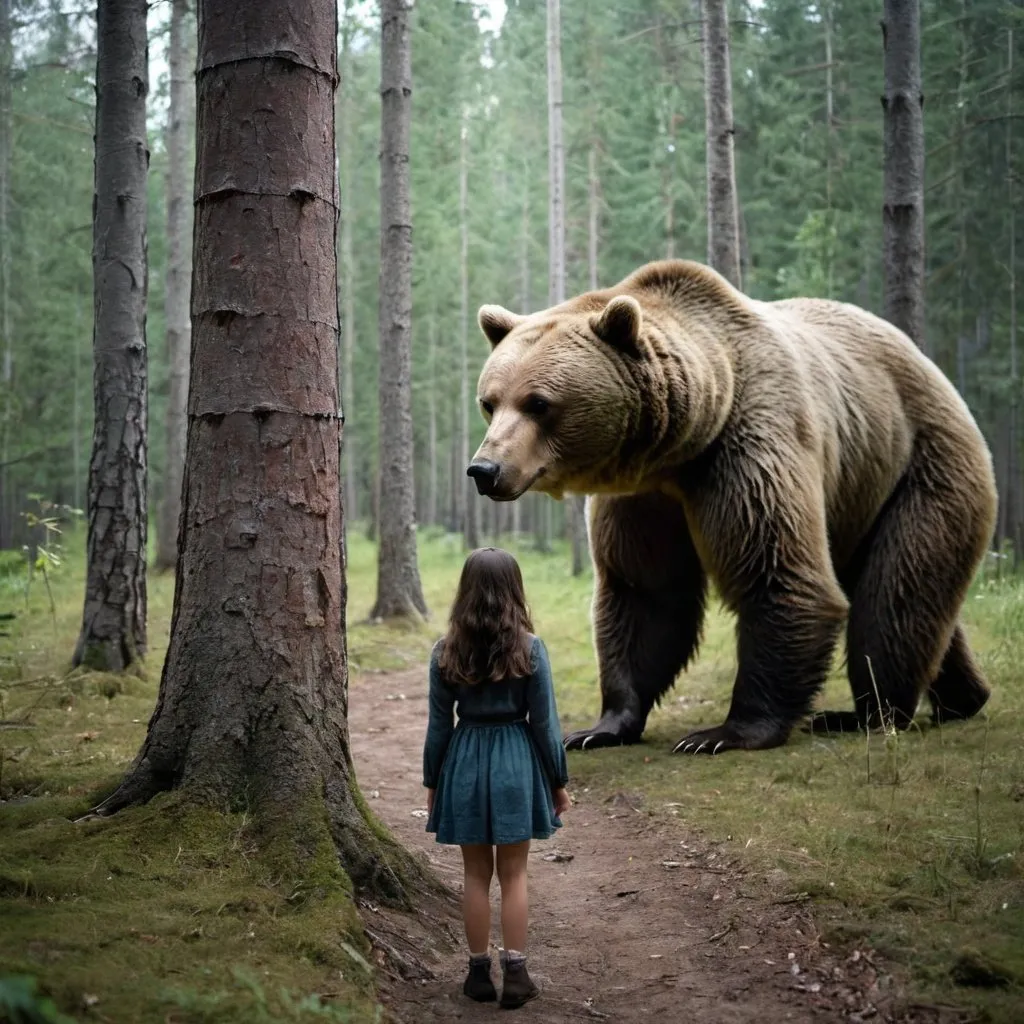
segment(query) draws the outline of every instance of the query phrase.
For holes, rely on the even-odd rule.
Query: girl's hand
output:
[[[432,812],[436,790],[432,789],[426,789],[427,799],[427,807],[428,815]]]
[[[560,816],[571,809],[571,800],[567,791],[563,786],[553,791],[556,816]]]

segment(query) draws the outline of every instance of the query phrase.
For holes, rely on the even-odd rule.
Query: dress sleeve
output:
[[[568,773],[548,656],[543,642],[539,638],[535,641],[533,655],[533,671],[527,689],[527,698],[529,723],[536,746],[546,773],[553,788],[565,787],[568,781]]]
[[[436,789],[445,757],[454,729],[454,714],[455,692],[443,679],[438,666],[439,645],[436,645],[431,655],[429,671],[429,714],[423,754],[423,783],[427,789]]]

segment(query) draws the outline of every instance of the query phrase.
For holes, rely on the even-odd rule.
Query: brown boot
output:
[[[463,987],[463,993],[470,998],[479,1002],[488,1002],[497,1000],[497,992],[491,977],[492,960],[490,956],[484,957],[471,957],[469,961],[469,968]]]
[[[528,974],[525,956],[517,955],[509,956],[507,952],[503,950],[501,954],[501,960],[503,975],[503,986],[500,1004],[501,1008],[512,1009],[517,1008],[539,995],[539,990]]]

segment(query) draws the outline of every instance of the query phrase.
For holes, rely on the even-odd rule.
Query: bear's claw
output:
[[[722,726],[695,731],[686,735],[672,748],[672,753],[695,754],[705,753],[712,756],[724,751],[736,749],[766,749],[784,744],[788,736],[789,728],[771,723],[759,723],[755,725],[735,725],[726,721]]]
[[[566,736],[563,741],[565,749],[591,750],[603,747],[626,745],[639,742],[641,734],[627,724],[620,721],[602,721],[589,729],[578,730]]]

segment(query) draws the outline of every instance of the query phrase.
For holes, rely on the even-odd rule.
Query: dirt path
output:
[[[543,995],[520,1011],[521,1019],[549,1024],[580,1019],[622,1022],[698,1020],[712,1024],[881,1020],[939,1021],[935,1011],[893,1010],[885,973],[868,953],[841,954],[821,942],[806,909],[729,864],[721,852],[698,843],[671,822],[639,813],[622,793],[605,802],[569,784],[576,802],[563,827],[551,840],[535,843],[531,852],[531,971]],[[437,845],[425,831],[421,757],[426,718],[425,671],[364,677],[353,682],[349,720],[358,779],[374,810],[409,848],[423,851],[456,896],[462,887],[459,849]],[[492,1021],[495,1006],[474,1004],[461,994],[465,957],[456,902],[425,908],[414,922],[364,904],[364,917],[389,983],[383,994],[398,1020],[411,1024],[439,1021]],[[545,859],[557,851],[572,860]]]

